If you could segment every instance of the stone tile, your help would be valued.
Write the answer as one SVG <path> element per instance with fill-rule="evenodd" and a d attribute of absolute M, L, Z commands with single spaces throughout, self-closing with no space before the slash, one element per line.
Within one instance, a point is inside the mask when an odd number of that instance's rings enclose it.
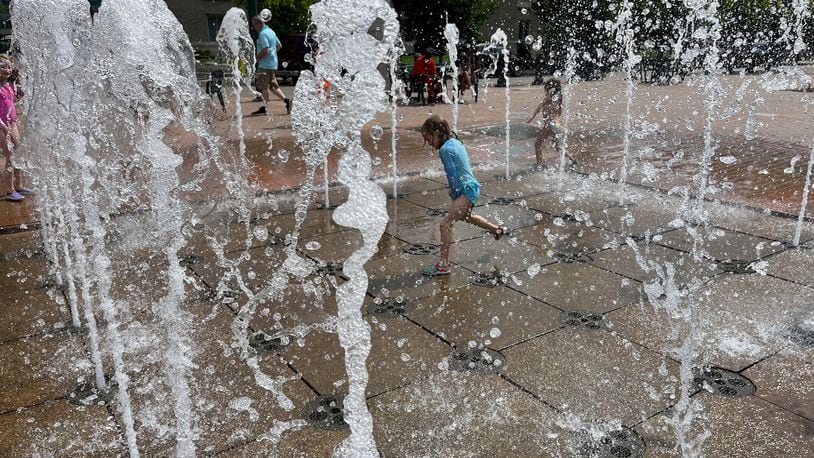
<path fill-rule="evenodd" d="M 810 286 L 814 284 L 814 251 L 807 249 L 791 249 L 770 256 L 765 259 L 768 264 L 766 272 L 773 276 Z"/>
<path fill-rule="evenodd" d="M 441 215 L 437 217 L 424 217 L 403 221 L 390 222 L 387 227 L 386 233 L 407 243 L 411 243 L 415 244 L 419 243 L 440 244 L 440 224 L 443 218 Z M 487 231 L 474 225 L 463 222 L 458 222 L 453 225 L 452 241 L 466 240 L 483 236 Z"/>
<path fill-rule="evenodd" d="M 603 313 L 638 301 L 642 298 L 641 285 L 637 282 L 583 263 L 576 262 L 572 263 L 557 263 L 541 267 L 540 272 L 531 277 L 528 272 L 522 272 L 517 274 L 519 284 L 512 287 L 563 310 L 583 309 Z"/>
<path fill-rule="evenodd" d="M 43 336 L 16 340 L 0 344 L 0 412 L 7 411 L 65 397 L 72 386 L 81 378 L 92 376 L 92 367 L 86 356 L 84 339 L 80 336 L 62 335 L 47 335 Z"/>
<path fill-rule="evenodd" d="M 299 245 L 304 248 L 303 252 L 313 259 L 328 262 L 342 262 L 346 260 L 356 251 L 362 247 L 364 242 L 361 232 L 354 230 L 311 236 L 302 236 L 299 241 Z M 387 234 L 383 234 L 377 246 L 377 251 L 372 257 L 376 258 L 400 254 L 403 242 Z M 319 245 L 313 245 L 314 241 Z"/>
<path fill-rule="evenodd" d="M 252 290 L 256 292 L 271 280 L 273 273 L 280 269 L 286 257 L 283 245 L 274 245 L 262 248 L 255 248 L 248 251 L 248 259 L 240 261 L 242 253 L 231 253 L 225 258 L 231 263 L 237 263 L 243 282 Z M 227 273 L 231 272 L 230 268 L 218 264 L 222 262 L 213 257 L 206 257 L 201 259 L 197 259 L 189 266 L 210 288 L 217 288 L 220 281 L 225 278 Z M 240 290 L 234 279 L 226 281 L 226 286 L 236 291 Z"/>
<path fill-rule="evenodd" d="M 761 238 L 713 227 L 706 230 L 701 229 L 699 233 L 700 239 L 703 243 L 701 247 L 711 258 L 721 261 L 729 260 L 744 261 L 752 261 L 784 249 L 781 243 Z M 665 234 L 659 243 L 666 246 L 691 253 L 693 249 L 694 239 L 685 229 L 679 229 Z"/>
<path fill-rule="evenodd" d="M 54 280 L 48 273 L 48 264 L 45 258 L 39 257 L 32 258 L 19 257 L 0 261 L 0 306 L 0 319 L 4 324 L 0 330 L 0 342 L 17 338 L 51 331 L 55 326 L 60 327 L 71 322 L 70 311 L 60 290 L 52 284 Z"/>
<path fill-rule="evenodd" d="M 814 378 L 814 348 L 797 345 L 792 345 L 769 358 L 760 362 L 744 371 L 742 375 L 750 379 L 756 386 L 756 396 L 814 421 L 814 387 L 811 382 Z"/>
<path fill-rule="evenodd" d="M 32 230 L 8 234 L 0 235 L 0 259 L 7 260 L 23 257 L 38 257 L 44 255 L 43 246 L 43 242 L 39 231 Z"/>
<path fill-rule="evenodd" d="M 796 230 L 797 220 L 772 216 L 764 213 L 748 209 L 722 205 L 710 205 L 708 208 L 712 224 L 727 229 L 778 241 L 792 241 Z M 814 239 L 814 224 L 804 223 L 801 228 L 801 243 Z"/>
<path fill-rule="evenodd" d="M 116 424 L 103 405 L 81 406 L 73 405 L 63 400 L 47 402 L 30 408 L 0 415 L 0 456 L 10 457 L 33 456 L 120 456 L 125 454 L 122 439 L 118 434 Z"/>
<path fill-rule="evenodd" d="M 617 234 L 592 226 L 587 226 L 578 222 L 564 220 L 558 217 L 550 217 L 546 216 L 535 225 L 514 231 L 513 237 L 542 248 L 547 251 L 549 258 L 559 253 L 564 254 L 580 254 L 594 252 L 605 248 L 618 246 L 623 238 Z"/>
<path fill-rule="evenodd" d="M 446 186 L 442 188 L 430 191 L 423 191 L 409 194 L 404 200 L 428 208 L 448 208 L 451 202 L 449 190 Z"/>
<path fill-rule="evenodd" d="M 402 255 L 372 260 L 365 265 L 369 278 L 368 292 L 377 297 L 393 297 L 402 296 L 408 300 L 414 300 L 433 295 L 441 294 L 469 283 L 470 271 L 462 268 L 453 268 L 451 274 L 437 277 L 427 277 L 421 273 L 421 268 L 438 262 L 437 256 L 428 256 L 401 254 Z"/>
<path fill-rule="evenodd" d="M 518 198 L 535 196 L 547 192 L 554 190 L 556 187 L 556 175 L 534 172 L 526 172 L 514 176 L 509 180 L 502 179 L 489 181 L 484 183 L 481 190 L 482 200 L 486 196 L 491 198 L 502 197 L 509 197 Z"/>
<path fill-rule="evenodd" d="M 606 230 L 612 231 L 620 234 L 641 236 L 647 234 L 653 235 L 662 233 L 675 229 L 669 224 L 677 218 L 676 209 L 661 204 L 660 200 L 640 202 L 630 207 L 614 207 L 596 210 L 590 213 L 591 222 L 596 225 Z"/>
<path fill-rule="evenodd" d="M 479 215 L 484 217 L 495 224 L 504 225 L 513 230 L 524 227 L 532 226 L 538 223 L 537 212 L 523 207 L 517 204 L 507 205 L 501 205 L 487 202 L 483 205 L 473 209 L 473 214 Z"/>
<path fill-rule="evenodd" d="M 553 259 L 549 259 L 545 251 L 538 247 L 512 238 L 505 237 L 497 241 L 489 236 L 455 243 L 451 247 L 451 258 L 456 264 L 478 273 L 497 272 L 504 273 L 512 273 L 527 269 L 534 264 L 543 265 L 555 262 Z"/>
<path fill-rule="evenodd" d="M 427 298 L 417 302 L 416 308 L 408 314 L 411 319 L 456 345 L 464 348 L 472 341 L 480 345 L 495 349 L 500 349 L 552 330 L 561 327 L 559 320 L 560 311 L 534 299 L 503 286 L 493 288 L 471 285 L 447 293 Z"/>
<path fill-rule="evenodd" d="M 614 206 L 616 202 L 608 198 L 599 198 L 579 192 L 569 192 L 564 194 L 557 192 L 551 192 L 535 196 L 529 197 L 526 200 L 528 208 L 558 216 L 570 216 L 586 214 L 591 215 L 595 212 Z"/>
<path fill-rule="evenodd" d="M 635 428 L 641 435 L 647 445 L 644 457 L 703 456 L 776 456 L 802 458 L 811 456 L 811 450 L 814 450 L 814 423 L 787 411 L 781 409 L 755 397 L 729 398 L 703 394 L 692 398 L 701 402 L 703 409 L 703 419 L 696 420 L 691 427 L 690 437 L 696 437 L 708 430 L 709 435 L 698 450 L 688 451 L 683 454 L 678 445 L 674 430 L 664 415 L 660 415 Z"/>
<path fill-rule="evenodd" d="M 419 327 L 403 318 L 367 315 L 371 328 L 371 351 L 367 363 L 369 374 L 367 396 L 374 396 L 399 387 L 438 370 L 438 364 L 453 351 L 449 346 Z M 303 346 L 292 346 L 285 349 L 281 354 L 306 380 L 322 394 L 347 393 L 347 379 L 344 358 L 345 353 L 339 342 L 338 334 L 319 332 L 309 334 L 303 338 Z"/>
<path fill-rule="evenodd" d="M 395 391 L 390 392 L 369 401 L 377 446 L 384 456 L 556 456 L 566 449 L 564 430 L 558 425 L 559 415 L 529 395 L 515 388 L 498 376 L 450 372 L 442 372 Z"/>
<path fill-rule="evenodd" d="M 272 337 L 288 335 L 293 340 L 311 329 L 315 330 L 334 329 L 337 315 L 337 308 L 335 292 L 334 288 L 325 280 L 318 282 L 319 276 L 312 280 L 299 284 L 290 284 L 278 295 L 262 300 L 258 302 L 249 322 L 250 327 L 257 331 L 261 331 Z M 239 302 L 244 303 L 245 299 Z"/>
<path fill-rule="evenodd" d="M 349 435 L 349 429 L 333 430 L 320 429 L 312 426 L 300 426 L 299 423 L 291 422 L 279 438 L 272 434 L 266 434 L 257 440 L 226 451 L 217 455 L 229 458 L 244 458 L 265 456 L 296 457 L 322 457 L 327 458 L 333 456 L 334 448 Z"/>
<path fill-rule="evenodd" d="M 408 201 L 403 198 L 398 199 L 388 199 L 387 204 L 388 215 L 390 221 L 400 221 L 429 216 L 427 211 L 431 211 L 425 207 L 417 205 Z"/>
<path fill-rule="evenodd" d="M 571 414 L 583 418 L 617 420 L 628 425 L 634 424 L 664 409 L 672 403 L 673 388 L 670 378 L 677 375 L 678 365 L 661 356 L 623 338 L 604 331 L 581 331 L 571 328 L 563 329 L 504 350 L 506 361 L 504 372 L 509 378 L 556 408 L 565 410 Z"/>
<path fill-rule="evenodd" d="M 699 343 L 699 360 L 737 372 L 787 346 L 789 342 L 783 335 L 788 327 L 797 323 L 801 316 L 808 316 L 813 312 L 814 290 L 770 277 L 754 274 L 750 275 L 727 275 L 715 278 L 696 294 L 696 300 L 692 314 L 693 323 L 697 328 Z M 611 313 L 609 318 L 616 332 L 655 351 L 659 351 L 678 358 L 673 349 L 679 347 L 689 330 L 685 322 L 675 314 L 667 312 L 662 308 L 655 310 L 651 305 L 627 307 Z M 685 298 L 679 306 L 687 307 Z"/>
<path fill-rule="evenodd" d="M 641 243 L 637 245 L 641 259 L 637 261 L 636 252 L 630 247 L 625 245 L 591 254 L 592 260 L 591 264 L 633 279 L 646 283 L 669 276 L 666 264 L 670 263 L 673 267 L 673 278 L 676 283 L 681 285 L 696 281 L 706 281 L 720 271 L 717 265 L 709 261 L 695 261 L 689 254 L 661 246 L 662 245 Z M 639 262 L 640 260 L 648 269 L 643 269 Z"/>
<path fill-rule="evenodd" d="M 441 176 L 440 178 L 444 181 L 439 181 L 421 177 L 415 178 L 408 178 L 400 177 L 396 187 L 399 194 L 413 194 L 439 190 L 446 188 L 446 182 Z M 393 187 L 392 179 L 382 180 L 379 183 L 384 191 L 388 196 L 392 195 Z"/>

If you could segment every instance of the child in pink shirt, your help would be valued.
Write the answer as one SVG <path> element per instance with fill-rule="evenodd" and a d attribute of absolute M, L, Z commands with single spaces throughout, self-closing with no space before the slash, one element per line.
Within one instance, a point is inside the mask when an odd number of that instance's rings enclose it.
<path fill-rule="evenodd" d="M 16 121 L 17 117 L 16 102 L 19 93 L 14 80 L 14 63 L 8 55 L 0 55 L 0 143 L 6 163 L 6 168 L 10 176 L 6 195 L 6 199 L 12 201 L 22 201 L 25 194 L 33 194 L 32 190 L 22 187 L 22 170 L 12 165 L 11 158 L 19 143 L 20 136 Z"/>

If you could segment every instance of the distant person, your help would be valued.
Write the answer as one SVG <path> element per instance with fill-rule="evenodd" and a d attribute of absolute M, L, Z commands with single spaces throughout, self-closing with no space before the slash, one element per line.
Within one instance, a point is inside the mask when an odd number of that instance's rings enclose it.
<path fill-rule="evenodd" d="M 282 100 L 283 100 L 286 108 L 286 113 L 290 114 L 291 108 L 291 102 L 282 92 L 276 79 L 275 73 L 278 67 L 278 62 L 277 53 L 283 47 L 276 34 L 264 21 L 261 15 L 257 15 L 252 18 L 252 25 L 254 29 L 258 34 L 256 46 L 256 56 L 258 64 L 258 68 L 256 74 L 256 85 L 263 97 L 263 105 L 257 110 L 251 113 L 253 115 L 260 115 L 267 114 L 267 105 L 270 99 L 270 93 L 272 93 Z"/>
<path fill-rule="evenodd" d="M 542 123 L 535 143 L 536 167 L 543 167 L 543 147 L 544 143 L 547 139 L 551 139 L 557 153 L 561 152 L 564 132 L 562 125 L 562 89 L 561 82 L 556 79 L 551 79 L 544 83 L 545 94 L 543 99 L 538 105 L 526 123 L 531 123 L 538 114 L 542 113 Z M 571 156 L 565 153 L 570 162 L 569 167 L 576 166 L 576 161 Z"/>
<path fill-rule="evenodd" d="M 25 195 L 34 194 L 34 191 L 22 186 L 22 170 L 14 166 L 11 158 L 19 143 L 20 135 L 16 121 L 17 117 L 16 105 L 17 99 L 23 95 L 22 91 L 17 87 L 16 81 L 19 77 L 18 73 L 11 58 L 7 55 L 0 55 L 0 132 L 2 148 L 6 163 L 5 170 L 10 176 L 6 195 L 6 199 L 10 201 L 22 201 Z"/>
<path fill-rule="evenodd" d="M 438 82 L 436 65 L 432 56 L 434 52 L 433 48 L 429 48 L 416 59 L 411 72 L 411 88 L 416 88 L 419 92 L 419 99 L 423 94 L 422 90 L 427 89 L 427 100 L 432 104 L 436 103 L 436 98 L 438 94 L 437 88 Z"/>
<path fill-rule="evenodd" d="M 472 208 L 477 202 L 480 196 L 480 185 L 471 168 L 467 150 L 463 144 L 451 130 L 448 122 L 434 114 L 422 124 L 421 133 L 426 145 L 428 142 L 438 153 L 444 168 L 450 190 L 449 194 L 452 201 L 448 211 L 440 225 L 440 233 L 441 243 L 440 254 L 441 260 L 435 264 L 425 267 L 422 271 L 423 275 L 432 276 L 445 275 L 450 273 L 451 269 L 450 260 L 450 251 L 452 240 L 452 227 L 455 222 L 462 221 L 472 224 L 487 230 L 497 239 L 509 234 L 509 229 L 505 226 L 500 226 L 492 223 L 483 217 L 471 213 Z"/>

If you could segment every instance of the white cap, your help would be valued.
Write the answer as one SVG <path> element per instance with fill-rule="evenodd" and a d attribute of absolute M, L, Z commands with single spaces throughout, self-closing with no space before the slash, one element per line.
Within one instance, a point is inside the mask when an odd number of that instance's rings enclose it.
<path fill-rule="evenodd" d="M 271 18 L 272 12 L 268 9 L 264 9 L 260 11 L 259 15 L 261 19 L 264 23 L 267 23 Z"/>

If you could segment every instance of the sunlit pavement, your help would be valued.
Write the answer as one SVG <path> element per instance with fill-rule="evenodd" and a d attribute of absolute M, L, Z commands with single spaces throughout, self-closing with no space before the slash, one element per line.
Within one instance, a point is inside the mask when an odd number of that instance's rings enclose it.
<path fill-rule="evenodd" d="M 693 324 L 697 345 L 692 367 L 713 366 L 717 369 L 696 373 L 689 391 L 700 406 L 687 436 L 692 439 L 707 430 L 710 436 L 697 448 L 708 456 L 810 456 L 814 446 L 814 354 L 812 338 L 797 326 L 814 313 L 813 224 L 802 225 L 799 248 L 792 245 L 813 135 L 804 92 L 760 90 L 761 76 L 725 77 L 734 89 L 749 85 L 739 102 L 732 93 L 721 110 L 738 103 L 742 110 L 712 123 L 715 152 L 705 208 L 708 225 L 698 228 L 685 196 L 697 194 L 692 178 L 700 173 L 706 118 L 700 81 L 678 86 L 638 86 L 631 110 L 636 135 L 630 140 L 626 187 L 622 190 L 624 81 L 618 77 L 574 87 L 568 145 L 578 162 L 576 169 L 560 173 L 554 151 L 547 151 L 547 170 L 532 172 L 534 130 L 522 125 L 542 91 L 515 80 L 510 91 L 509 180 L 505 179 L 506 138 L 505 91 L 500 87 L 481 92 L 479 102 L 459 105 L 459 128 L 484 187 L 477 213 L 510 226 L 513 236 L 497 241 L 480 229 L 456 225 L 452 275 L 429 280 L 418 273 L 421 267 L 437 261 L 438 223 L 448 201 L 436 154 L 423 146 L 417 127 L 431 111 L 453 119 L 451 105 L 401 107 L 398 134 L 399 199 L 388 199 L 389 223 L 375 257 L 365 265 L 370 279 L 363 311 L 373 333 L 367 394 L 378 448 L 384 456 L 544 456 L 567 455 L 628 456 L 681 456 L 671 420 L 680 396 L 680 349 Z M 304 175 L 303 155 L 293 144 L 290 119 L 279 102 L 274 116 L 243 119 L 254 180 L 269 192 L 250 227 L 223 220 L 210 229 L 231 241 L 226 248 L 229 260 L 248 250 L 249 257 L 239 265 L 247 290 L 227 283 L 230 294 L 218 296 L 215 289 L 227 268 L 212 252 L 202 234 L 192 233 L 182 254 L 189 278 L 184 310 L 190 315 L 195 366 L 191 371 L 198 453 L 231 456 L 327 456 L 347 434 L 340 397 L 348 391 L 342 351 L 331 324 L 336 311 L 335 285 L 344 281 L 340 263 L 363 242 L 357 232 L 335 224 L 324 207 L 320 181 L 300 234 L 298 252 L 314 263 L 314 272 L 279 296 L 259 304 L 248 323 L 249 332 L 291 331 L 291 337 L 257 350 L 261 370 L 280 381 L 293 409 L 255 382 L 255 373 L 231 345 L 245 295 L 261 291 L 285 257 L 286 236 L 295 225 L 287 189 L 298 187 Z M 58 285 L 40 246 L 32 197 L 23 203 L 0 202 L 2 272 L 0 282 L 0 428 L 0 456 L 48 454 L 112 456 L 125 453 L 122 410 L 116 399 L 91 399 L 83 405 L 70 404 L 67 393 L 79 380 L 92 380 L 87 334 L 66 329 L 68 288 Z M 137 338 L 156 324 L 153 306 L 164 294 L 165 261 L 152 253 L 128 250 L 126 229 L 112 238 L 113 299 L 130 305 L 120 318 L 133 345 L 126 355 L 139 449 L 144 456 L 171 455 L 175 443 L 171 394 L 160 378 L 162 369 L 157 344 Z M 389 113 L 376 120 L 386 131 L 377 146 L 365 131 L 362 138 L 374 157 L 374 173 L 387 193 L 392 193 Z M 215 118 L 215 128 L 235 142 L 238 137 L 229 127 L 230 115 Z M 331 186 L 330 204 L 340 204 L 346 198 L 340 187 Z M 315 401 L 333 395 L 322 410 L 313 411 Z M 258 104 L 244 103 L 242 112 L 251 113 Z M 131 217 L 122 215 L 119 225 L 126 228 Z M 670 308 L 680 291 L 680 309 Z"/>

